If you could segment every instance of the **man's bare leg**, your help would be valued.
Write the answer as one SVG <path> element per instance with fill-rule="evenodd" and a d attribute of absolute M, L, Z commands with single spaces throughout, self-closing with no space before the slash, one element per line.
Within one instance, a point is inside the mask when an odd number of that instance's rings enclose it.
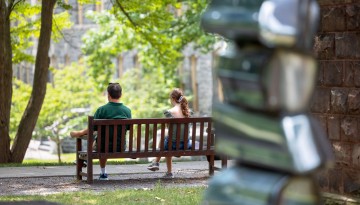
<path fill-rule="evenodd" d="M 70 136 L 73 138 L 77 138 L 88 134 L 88 129 L 82 129 L 84 130 L 76 131 L 72 131 L 70 132 Z"/>
<path fill-rule="evenodd" d="M 167 172 L 168 173 L 172 173 L 172 157 L 166 157 Z"/>

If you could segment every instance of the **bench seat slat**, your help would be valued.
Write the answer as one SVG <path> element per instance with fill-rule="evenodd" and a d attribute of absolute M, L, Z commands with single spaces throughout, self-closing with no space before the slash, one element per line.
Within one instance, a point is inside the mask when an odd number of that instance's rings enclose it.
<path fill-rule="evenodd" d="M 190 150 L 186 151 L 182 150 L 177 151 L 173 150 L 174 151 L 163 152 L 159 151 L 153 152 L 135 152 L 129 153 L 131 152 L 119 153 L 121 152 L 113 153 L 92 153 L 92 158 L 94 159 L 98 159 L 102 157 L 110 159 L 121 158 L 140 158 L 153 157 L 157 157 L 162 156 L 160 157 L 173 156 L 197 156 L 214 155 L 216 151 L 212 150 L 199 150 L 195 151 L 195 152 Z"/>

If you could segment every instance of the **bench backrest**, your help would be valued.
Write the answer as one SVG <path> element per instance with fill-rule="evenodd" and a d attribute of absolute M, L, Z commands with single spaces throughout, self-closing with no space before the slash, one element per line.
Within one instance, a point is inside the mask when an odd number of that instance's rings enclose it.
<path fill-rule="evenodd" d="M 116 152 L 149 152 L 164 151 L 165 147 L 164 140 L 166 136 L 173 136 L 172 134 L 176 130 L 175 150 L 180 150 L 180 139 L 184 139 L 184 149 L 189 150 L 187 141 L 191 139 L 190 150 L 214 150 L 213 144 L 214 142 L 212 128 L 212 121 L 211 117 L 172 118 L 159 118 L 137 119 L 94 119 L 90 115 L 88 119 L 89 136 L 88 143 L 92 144 L 94 139 L 93 131 L 97 131 L 96 150 L 99 154 L 101 152 L 108 153 L 112 150 Z M 171 152 L 173 145 L 173 140 L 168 140 L 168 148 Z M 124 145 L 128 142 L 128 148 L 126 151 Z M 121 140 L 112 136 L 120 136 Z M 105 141 L 105 146 L 100 143 Z M 111 137 L 109 133 L 114 133 Z M 128 136 L 128 140 L 126 140 L 127 134 Z M 103 150 L 101 150 L 101 146 L 103 146 Z M 94 130 L 94 125 L 97 129 Z"/>

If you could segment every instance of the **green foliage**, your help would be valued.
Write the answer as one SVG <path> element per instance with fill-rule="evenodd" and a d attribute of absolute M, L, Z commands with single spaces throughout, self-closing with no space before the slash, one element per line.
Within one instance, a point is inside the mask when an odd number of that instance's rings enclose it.
<path fill-rule="evenodd" d="M 54 132 L 58 132 L 62 136 L 67 135 L 69 129 L 71 129 L 76 126 L 85 126 L 87 121 L 87 116 L 92 114 L 95 109 L 105 101 L 101 102 L 104 97 L 93 89 L 93 85 L 85 71 L 85 66 L 74 64 L 61 70 L 57 70 L 53 69 L 54 79 L 53 84 L 48 84 L 46 96 L 43 105 L 35 130 L 37 134 L 52 136 Z M 76 108 L 91 108 L 91 110 L 81 112 L 74 110 Z"/>
<path fill-rule="evenodd" d="M 54 76 L 54 83 L 47 85 L 47 91 L 35 130 L 36 136 L 53 136 L 53 132 L 59 132 L 60 136 L 65 136 L 67 134 L 68 130 L 76 126 L 85 126 L 87 121 L 87 115 L 92 115 L 97 107 L 104 103 L 106 100 L 104 96 L 93 88 L 93 84 L 85 72 L 85 66 L 74 64 L 61 70 L 53 70 Z M 22 115 L 25 109 L 31 93 L 31 86 L 18 80 L 14 79 L 13 90 L 12 111 L 10 121 L 10 135 L 12 139 L 14 138 Z M 74 111 L 74 108 L 86 108 L 91 110 L 84 112 Z"/>
<path fill-rule="evenodd" d="M 163 117 L 163 111 L 171 106 L 169 99 L 169 94 L 172 88 L 170 87 L 165 87 L 159 79 L 156 73 L 149 73 L 145 75 L 138 69 L 132 69 L 127 71 L 124 76 L 120 79 L 120 83 L 123 88 L 123 96 L 121 100 L 126 105 L 132 110 L 132 114 L 133 118 Z"/>
<path fill-rule="evenodd" d="M 31 90 L 32 90 L 31 86 L 19 80 L 15 79 L 13 79 L 13 94 L 11 107 L 10 120 L 10 130 L 9 134 L 12 139 L 16 136 L 17 128 L 21 119 L 23 113 L 26 107 L 31 94 Z"/>
<path fill-rule="evenodd" d="M 11 40 L 13 55 L 13 63 L 17 64 L 24 61 L 34 63 L 34 57 L 26 50 L 34 46 L 34 38 L 38 38 L 39 36 L 41 24 L 40 14 L 41 12 L 41 4 L 36 4 L 32 5 L 29 1 L 22 1 L 16 5 L 15 9 L 11 12 L 10 19 L 11 22 L 15 22 L 11 26 Z M 72 24 L 69 19 L 69 13 L 66 11 L 54 14 L 53 18 L 52 39 L 56 41 L 57 40 L 62 37 L 61 30 L 65 28 L 70 28 Z"/>
<path fill-rule="evenodd" d="M 87 12 L 87 16 L 99 26 L 87 32 L 83 37 L 84 45 L 83 50 L 87 56 L 87 62 L 91 69 L 91 75 L 95 80 L 98 86 L 99 90 L 103 90 L 110 79 L 114 71 L 113 59 L 125 52 L 134 49 L 138 52 L 138 57 L 140 61 L 144 75 L 154 72 L 162 74 L 157 77 L 153 75 L 157 81 L 161 82 L 165 88 L 178 86 L 176 70 L 183 57 L 182 52 L 185 46 L 192 42 L 196 46 L 205 51 L 208 50 L 215 41 L 215 37 L 206 35 L 201 29 L 199 24 L 201 15 L 207 4 L 206 0 L 189 1 L 165 0 L 126 0 L 124 1 L 114 0 L 114 7 L 101 13 L 91 12 Z M 181 8 L 185 11 L 181 14 L 177 14 L 176 8 Z"/>

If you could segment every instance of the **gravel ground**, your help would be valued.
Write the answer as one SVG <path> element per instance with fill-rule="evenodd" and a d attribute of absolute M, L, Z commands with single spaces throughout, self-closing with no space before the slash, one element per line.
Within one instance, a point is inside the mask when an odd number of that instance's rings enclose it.
<path fill-rule="evenodd" d="M 208 180 L 207 171 L 191 170 L 184 171 L 178 171 L 175 175 L 175 179 L 163 179 L 161 176 L 165 173 L 147 174 L 126 174 L 128 175 L 115 174 L 109 175 L 110 181 L 102 181 L 96 180 L 96 176 L 94 176 L 94 184 L 88 184 L 84 181 L 79 181 L 72 177 L 34 177 L 10 178 L 0 179 L 0 196 L 11 195 L 43 195 L 79 191 L 94 191 L 98 192 L 105 191 L 110 191 L 122 189 L 149 189 L 154 188 L 159 182 L 162 186 L 169 187 L 200 186 L 207 186 Z"/>

